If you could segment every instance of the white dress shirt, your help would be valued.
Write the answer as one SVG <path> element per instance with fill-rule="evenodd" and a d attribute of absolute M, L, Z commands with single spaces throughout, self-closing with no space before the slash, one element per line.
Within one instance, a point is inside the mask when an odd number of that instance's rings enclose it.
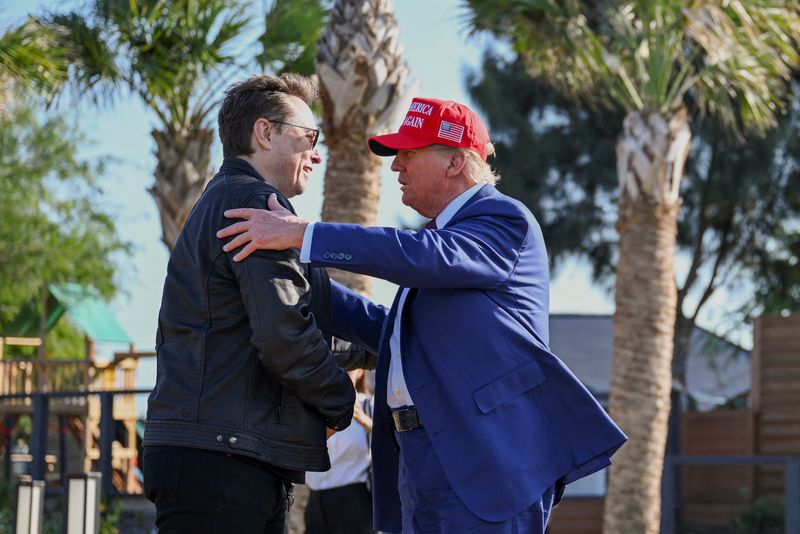
<path fill-rule="evenodd" d="M 387 387 L 387 403 L 392 408 L 397 408 L 414 404 L 407 387 L 403 373 L 400 347 L 401 331 L 401 317 L 409 289 L 401 287 L 401 294 L 399 299 L 390 342 L 390 360 Z M 435 219 L 437 229 L 444 228 L 463 205 L 471 199 L 484 184 L 476 184 L 452 200 Z M 300 261 L 306 263 L 310 262 L 310 255 L 314 223 L 310 223 L 306 229 L 301 250 Z M 435 230 L 420 230 L 424 231 L 437 231 Z"/>
<path fill-rule="evenodd" d="M 348 428 L 333 435 L 327 442 L 327 446 L 331 464 L 330 470 L 323 472 L 306 472 L 306 483 L 310 489 L 318 491 L 341 487 L 350 484 L 367 482 L 369 475 L 369 468 L 371 464 L 370 437 L 362 426 L 354 420 Z M 373 397 L 361 393 L 357 393 L 356 401 L 368 416 L 372 417 L 372 409 Z"/>

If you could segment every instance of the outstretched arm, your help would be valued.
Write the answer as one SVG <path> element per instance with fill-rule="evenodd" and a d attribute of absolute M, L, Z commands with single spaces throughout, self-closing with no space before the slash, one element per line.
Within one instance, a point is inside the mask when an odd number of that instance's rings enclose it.
<path fill-rule="evenodd" d="M 379 353 L 380 334 L 388 313 L 388 309 L 375 303 L 334 280 L 331 279 L 333 330 L 337 336 L 354 342 L 375 354 Z"/>
<path fill-rule="evenodd" d="M 491 288 L 503 283 L 512 273 L 528 235 L 529 223 L 521 214 L 486 214 L 463 220 L 456 225 L 439 230 L 404 231 L 391 228 L 367 228 L 351 224 L 317 223 L 314 227 L 310 259 L 315 265 L 328 266 L 385 279 L 404 287 L 431 288 Z M 226 245 L 226 251 L 245 246 L 233 259 L 245 257 L 254 250 L 296 248 L 303 246 L 303 235 L 309 223 L 278 207 L 270 211 L 242 209 L 227 211 L 225 216 L 244 219 L 217 233 L 220 238 L 239 234 Z M 270 209 L 275 201 L 270 198 Z"/>

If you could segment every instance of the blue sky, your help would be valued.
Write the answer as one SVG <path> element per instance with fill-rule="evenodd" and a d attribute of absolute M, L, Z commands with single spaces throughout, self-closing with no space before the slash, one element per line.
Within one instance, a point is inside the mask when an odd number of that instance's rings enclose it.
<path fill-rule="evenodd" d="M 133 255 L 119 262 L 122 293 L 111 305 L 117 317 L 141 350 L 152 350 L 157 316 L 168 255 L 166 248 L 160 241 L 160 226 L 156 206 L 145 189 L 153 182 L 152 172 L 156 164 L 154 145 L 149 132 L 156 123 L 151 113 L 135 98 L 124 98 L 100 111 L 88 105 L 58 108 L 58 111 L 76 119 L 78 125 L 94 143 L 83 150 L 83 157 L 111 156 L 114 160 L 102 180 L 107 210 L 115 215 L 120 234 L 135 247 Z M 485 40 L 468 37 L 458 0 L 399 0 L 394 4 L 401 31 L 401 40 L 412 75 L 419 83 L 418 95 L 469 102 L 464 86 L 465 73 L 478 65 Z M 588 268 L 582 263 L 573 261 L 566 264 L 559 270 L 551 288 L 551 312 L 612 313 L 614 300 L 602 289 L 591 285 Z M 378 225 L 392 226 L 417 220 L 416 214 L 400 203 L 398 187 L 387 158 L 384 164 Z M 35 0 L 23 3 L 10 0 L 0 0 L 0 28 L 42 8 L 63 9 L 76 3 Z M 313 173 L 307 193 L 292 200 L 299 213 L 313 220 L 318 218 L 321 206 L 324 169 L 322 165 Z M 376 285 L 374 299 L 389 304 L 395 290 L 385 282 Z M 217 142 L 214 148 L 213 167 L 221 163 L 221 151 Z M 143 369 L 143 384 L 152 383 L 147 377 L 151 370 Z"/>

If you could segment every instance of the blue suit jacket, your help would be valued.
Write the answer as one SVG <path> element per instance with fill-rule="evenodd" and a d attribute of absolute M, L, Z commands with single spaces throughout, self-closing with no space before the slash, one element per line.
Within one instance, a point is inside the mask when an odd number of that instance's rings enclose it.
<path fill-rule="evenodd" d="M 568 483 L 608 466 L 612 455 L 627 439 L 571 371 L 548 348 L 548 262 L 540 228 L 531 213 L 522 204 L 498 192 L 492 185 L 481 188 L 441 230 L 408 231 L 321 222 L 314 227 L 311 262 L 378 277 L 412 289 L 403 310 L 401 343 L 405 381 L 451 487 L 474 514 L 487 521 L 502 521 L 530 506 L 561 477 Z M 373 439 L 374 512 L 376 529 L 400 531 L 400 508 L 397 490 L 398 455 L 386 399 L 390 339 L 398 298 L 390 309 L 377 305 L 336 283 L 333 289 L 335 334 L 378 351 Z"/>

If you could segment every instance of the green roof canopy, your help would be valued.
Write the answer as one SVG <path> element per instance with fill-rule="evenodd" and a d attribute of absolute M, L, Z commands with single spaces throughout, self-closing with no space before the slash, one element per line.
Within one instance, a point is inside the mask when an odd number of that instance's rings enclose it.
<path fill-rule="evenodd" d="M 65 312 L 73 322 L 89 340 L 130 344 L 132 340 L 117 322 L 106 303 L 95 289 L 75 284 L 50 284 L 48 288 L 46 331 L 54 327 Z M 3 336 L 28 337 L 39 337 L 39 313 L 36 299 L 31 299 L 5 329 Z"/>

